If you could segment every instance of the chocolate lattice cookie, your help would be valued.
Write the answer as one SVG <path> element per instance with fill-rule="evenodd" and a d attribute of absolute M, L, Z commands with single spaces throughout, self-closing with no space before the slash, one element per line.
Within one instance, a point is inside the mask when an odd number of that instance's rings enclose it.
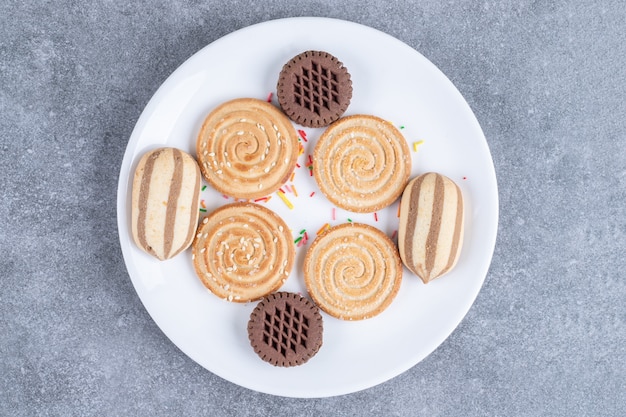
<path fill-rule="evenodd" d="M 270 295 L 261 300 L 251 314 L 248 326 L 249 339 L 254 350 L 263 360 L 276 366 L 287 367 L 300 365 L 306 362 L 317 353 L 322 344 L 323 323 L 318 307 L 306 298 L 294 293 L 284 292 L 278 292 Z"/>
<path fill-rule="evenodd" d="M 277 86 L 277 95 L 280 106 L 289 118 L 299 124 L 309 127 L 321 127 L 329 125 L 340 117 L 346 110 L 352 97 L 352 84 L 350 75 L 343 63 L 329 53 L 320 51 L 307 51 L 298 55 L 285 64 L 280 74 Z"/>

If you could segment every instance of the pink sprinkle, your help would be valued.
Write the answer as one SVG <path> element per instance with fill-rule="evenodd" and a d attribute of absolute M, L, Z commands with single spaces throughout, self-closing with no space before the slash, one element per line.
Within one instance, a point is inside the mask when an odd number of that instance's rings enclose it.
<path fill-rule="evenodd" d="M 466 178 L 464 175 L 463 180 L 467 180 L 467 176 Z"/>
<path fill-rule="evenodd" d="M 397 230 L 394 230 L 394 231 L 391 236 L 391 239 L 394 239 L 395 238 L 397 234 Z"/>
<path fill-rule="evenodd" d="M 229 198 L 227 195 L 223 194 L 222 193 L 222 197 L 226 199 L 230 199 Z"/>
<path fill-rule="evenodd" d="M 272 100 L 273 94 L 273 92 L 270 92 L 267 97 L 266 101 L 269 102 L 273 101 Z"/>
<path fill-rule="evenodd" d="M 287 191 L 287 192 L 291 193 L 292 191 L 290 187 L 290 186 L 285 184 L 284 186 Z"/>
<path fill-rule="evenodd" d="M 333 206 L 332 213 L 332 220 L 336 220 L 336 210 Z"/>

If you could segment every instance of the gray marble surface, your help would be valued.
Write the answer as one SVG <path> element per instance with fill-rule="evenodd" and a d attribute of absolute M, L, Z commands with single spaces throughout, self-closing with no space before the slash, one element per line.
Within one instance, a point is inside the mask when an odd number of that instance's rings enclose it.
<path fill-rule="evenodd" d="M 61 1 L 7 0 L 0 3 L 0 219 L 0 416 L 164 416 L 169 415 L 272 416 L 626 416 L 626 202 L 626 8 L 621 0 L 584 1 L 360 1 L 347 0 L 247 2 L 241 1 Z M 355 21 L 382 30 L 414 47 L 439 67 L 465 96 L 482 126 L 492 152 L 500 190 L 500 226 L 493 262 L 480 295 L 462 323 L 434 353 L 406 372 L 386 383 L 354 394 L 324 399 L 288 399 L 253 392 L 220 379 L 186 357 L 154 324 L 135 293 L 121 255 L 116 222 L 116 191 L 118 174 L 128 137 L 148 100 L 168 75 L 198 49 L 230 32 L 265 20 L 295 16 L 325 16 Z"/>

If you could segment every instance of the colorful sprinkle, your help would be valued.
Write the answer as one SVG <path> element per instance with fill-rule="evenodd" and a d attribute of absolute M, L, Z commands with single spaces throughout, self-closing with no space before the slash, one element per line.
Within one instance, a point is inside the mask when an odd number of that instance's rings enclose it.
<path fill-rule="evenodd" d="M 392 241 L 396 236 L 397 234 L 397 229 L 396 231 L 395 229 L 391 236 Z"/>
<path fill-rule="evenodd" d="M 425 142 L 422 140 L 418 141 L 413 143 L 413 148 L 414 152 L 417 152 L 419 146 Z"/>
<path fill-rule="evenodd" d="M 273 92 L 270 92 L 267 97 L 266 101 L 269 102 L 273 101 L 272 100 L 273 94 Z"/>
<path fill-rule="evenodd" d="M 207 212 L 207 209 L 203 208 L 200 208 L 199 211 L 202 212 Z"/>
<path fill-rule="evenodd" d="M 336 220 L 336 208 L 333 207 L 332 210 L 332 220 Z"/>
<path fill-rule="evenodd" d="M 377 212 L 374 212 L 374 218 L 377 223 L 378 221 L 378 216 Z"/>
<path fill-rule="evenodd" d="M 202 186 L 201 191 L 205 191 L 207 187 L 207 185 L 203 185 L 203 188 Z"/>
<path fill-rule="evenodd" d="M 294 241 L 295 244 L 299 243 L 303 238 L 303 236 L 301 236 L 296 239 Z"/>
<path fill-rule="evenodd" d="M 229 198 L 227 195 L 223 194 L 222 193 L 222 197 L 226 199 L 230 199 Z"/>
<path fill-rule="evenodd" d="M 291 182 L 295 181 L 294 180 L 295 175 L 295 171 L 293 172 L 292 173 L 290 179 Z"/>
<path fill-rule="evenodd" d="M 295 185 L 292 185 L 291 188 L 293 193 L 295 197 L 298 197 L 298 195 Z"/>
<path fill-rule="evenodd" d="M 350 218 L 347 218 L 347 221 L 351 223 L 354 221 Z"/>
<path fill-rule="evenodd" d="M 404 125 L 400 125 L 399 127 L 401 130 L 405 128 L 405 126 Z"/>
<path fill-rule="evenodd" d="M 399 201 L 397 211 L 397 215 L 398 219 L 400 216 L 401 204 Z"/>
<path fill-rule="evenodd" d="M 298 133 L 304 142 L 307 142 L 308 141 L 306 137 L 306 132 L 300 129 L 299 128 Z"/>
<path fill-rule="evenodd" d="M 331 227 L 329 223 L 325 223 L 317 232 L 317 235 L 319 235 L 327 230 Z"/>
<path fill-rule="evenodd" d="M 206 210 L 206 206 L 207 207 L 204 199 L 202 199 L 200 203 L 203 209 L 204 207 Z"/>
<path fill-rule="evenodd" d="M 309 197 L 313 197 L 315 193 L 314 191 L 310 193 Z"/>
<path fill-rule="evenodd" d="M 467 177 L 465 176 L 464 175 L 463 180 L 467 180 Z"/>
<path fill-rule="evenodd" d="M 293 205 L 288 199 L 285 195 L 284 192 L 278 191 L 277 192 L 278 196 L 280 197 L 282 201 L 286 204 L 289 209 L 293 209 L 294 207 Z"/>
<path fill-rule="evenodd" d="M 265 202 L 269 201 L 270 198 L 271 200 L 271 196 L 265 196 L 267 197 L 258 198 L 253 201 L 256 202 Z"/>

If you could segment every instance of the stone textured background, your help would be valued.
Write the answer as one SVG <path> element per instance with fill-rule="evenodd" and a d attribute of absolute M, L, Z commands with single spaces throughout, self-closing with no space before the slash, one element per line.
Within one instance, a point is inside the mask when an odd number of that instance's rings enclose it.
<path fill-rule="evenodd" d="M 598 2 L 568 1 L 378 1 L 350 0 L 245 2 L 241 1 L 70 1 L 6 0 L 0 3 L 0 220 L 0 416 L 163 416 L 167 415 L 272 416 L 626 416 L 626 150 L 626 9 L 620 0 Z M 393 380 L 353 395 L 311 400 L 286 399 L 253 392 L 220 379 L 191 361 L 161 333 L 136 296 L 123 261 L 117 235 L 116 194 L 119 169 L 130 132 L 148 100 L 169 74 L 201 47 L 235 30 L 267 20 L 294 16 L 325 16 L 355 21 L 389 33 L 412 46 L 436 64 L 454 82 L 479 118 L 492 152 L 500 189 L 500 228 L 492 266 L 475 304 L 457 330 L 428 358 Z"/>

